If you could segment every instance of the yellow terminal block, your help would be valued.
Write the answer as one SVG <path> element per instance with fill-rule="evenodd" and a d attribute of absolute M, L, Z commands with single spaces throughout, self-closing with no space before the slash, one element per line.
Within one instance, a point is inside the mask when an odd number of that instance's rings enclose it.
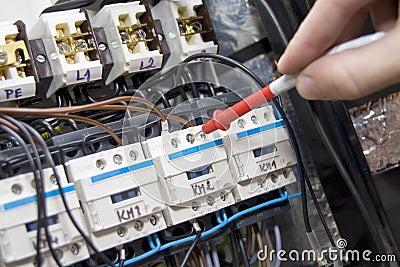
<path fill-rule="evenodd" d="M 16 25 L 8 23 L 0 24 L 0 102 L 15 100 L 21 99 L 34 96 L 36 93 L 36 82 L 33 73 L 30 56 L 26 44 L 24 40 L 19 40 L 19 31 Z"/>

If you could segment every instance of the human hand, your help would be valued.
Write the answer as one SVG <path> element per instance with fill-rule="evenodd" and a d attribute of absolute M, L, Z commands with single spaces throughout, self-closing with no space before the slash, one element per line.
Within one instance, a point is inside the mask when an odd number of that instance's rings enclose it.
<path fill-rule="evenodd" d="M 309 14 L 299 28 L 279 61 L 278 66 L 279 71 L 286 74 L 300 73 L 297 82 L 297 88 L 300 95 L 307 99 L 335 100 L 340 99 L 347 100 L 359 98 L 400 81 L 400 23 L 398 17 L 399 0 L 317 0 Z M 376 30 L 387 32 L 383 38 L 368 45 L 333 55 L 324 55 L 329 48 L 356 37 L 363 25 L 370 12 Z"/>

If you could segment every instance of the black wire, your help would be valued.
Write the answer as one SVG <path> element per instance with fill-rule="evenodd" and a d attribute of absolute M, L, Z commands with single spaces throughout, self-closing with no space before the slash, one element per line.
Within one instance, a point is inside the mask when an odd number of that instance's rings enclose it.
<path fill-rule="evenodd" d="M 243 238 L 241 234 L 240 230 L 236 230 L 235 233 L 235 237 L 239 244 L 239 246 L 242 258 L 243 258 L 243 262 L 245 267 L 250 267 L 249 261 L 247 257 L 246 252 L 244 245 Z"/>
<path fill-rule="evenodd" d="M 110 259 L 108 259 L 104 254 L 100 253 L 94 244 L 86 235 L 73 216 L 70 209 L 65 196 L 61 183 L 60 177 L 54 163 L 53 159 L 49 150 L 46 144 L 43 140 L 38 132 L 37 132 L 30 126 L 25 124 L 25 126 L 29 131 L 37 140 L 40 144 L 48 162 L 53 171 L 53 173 L 56 179 L 60 194 L 62 201 L 68 216 L 75 227 L 86 242 L 93 250 L 97 254 L 99 254 L 99 257 L 106 263 L 111 265 L 113 264 Z"/>
<path fill-rule="evenodd" d="M 43 171 L 38 150 L 33 142 L 33 148 L 35 152 L 35 156 L 37 161 L 37 166 L 41 173 L 41 179 L 42 180 L 38 179 L 39 185 L 36 185 L 40 192 L 37 196 L 40 198 L 42 214 L 42 218 L 39 222 L 42 224 L 37 226 L 37 233 L 40 237 L 41 227 L 44 227 L 45 233 L 46 238 L 49 249 L 50 252 L 58 267 L 63 267 L 57 255 L 54 250 L 54 248 L 51 242 L 52 238 L 49 232 L 47 218 L 47 211 L 46 200 L 44 194 L 45 191 L 43 182 L 44 178 Z M 40 134 L 30 126 L 24 122 L 20 122 L 7 115 L 1 114 L 1 116 L 11 122 L 15 125 L 21 130 L 25 127 L 25 134 L 29 137 L 29 133 L 33 136 L 34 134 L 37 141 L 41 141 L 44 143 Z M 37 243 L 37 250 L 40 246 L 40 243 Z M 38 199 L 37 203 L 39 203 L 39 199 Z"/>
<path fill-rule="evenodd" d="M 125 260 L 123 259 L 122 258 L 119 262 L 119 266 L 118 264 L 119 267 L 123 267 Z"/>
<path fill-rule="evenodd" d="M 232 232 L 229 234 L 231 246 L 233 254 L 232 257 L 233 255 L 233 267 L 235 267 L 239 266 L 239 264 L 237 248 L 236 240 L 233 233 Z"/>
<path fill-rule="evenodd" d="M 311 116 L 322 139 L 325 145 L 336 165 L 343 178 L 355 201 L 368 228 L 373 239 L 376 244 L 379 251 L 384 254 L 386 250 L 381 238 L 378 230 L 367 208 L 364 203 L 362 198 L 358 191 L 356 186 L 352 180 L 350 175 L 339 156 L 323 126 L 316 112 L 314 105 L 310 102 L 308 102 L 308 107 L 310 111 Z"/>
<path fill-rule="evenodd" d="M 197 245 L 200 240 L 202 231 L 200 228 L 200 230 L 196 230 L 196 236 L 193 242 L 190 247 L 187 251 L 181 264 L 181 267 L 185 267 L 186 266 L 190 256 L 194 249 Z"/>
<path fill-rule="evenodd" d="M 53 126 L 47 121 L 43 119 L 38 119 L 29 124 L 34 127 L 37 126 L 35 125 L 40 126 L 44 128 L 51 136 L 57 136 L 58 134 Z"/>
<path fill-rule="evenodd" d="M 6 132 L 17 140 L 22 148 L 24 150 L 31 168 L 34 177 L 36 189 L 37 207 L 37 231 L 36 242 L 37 246 L 36 251 L 36 265 L 39 267 L 41 266 L 41 247 L 40 245 L 42 241 L 41 238 L 40 231 L 42 224 L 43 215 L 42 214 L 43 210 L 42 206 L 43 206 L 40 187 L 41 182 L 40 182 L 37 170 L 32 156 L 30 152 L 28 147 L 20 136 L 14 131 L 8 127 L 4 125 L 0 125 L 1 129 Z"/>

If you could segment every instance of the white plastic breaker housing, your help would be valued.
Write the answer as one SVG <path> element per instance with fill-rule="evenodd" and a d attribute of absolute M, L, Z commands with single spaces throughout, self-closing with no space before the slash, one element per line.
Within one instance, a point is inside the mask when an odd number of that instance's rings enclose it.
<path fill-rule="evenodd" d="M 27 173 L 6 179 L 0 180 L 0 258 L 1 266 L 34 266 L 37 245 L 40 246 L 43 257 L 44 266 L 55 266 L 56 264 L 51 255 L 44 230 L 42 232 L 42 243 L 36 244 L 37 226 L 37 216 L 36 187 L 33 173 Z M 64 267 L 89 258 L 89 253 L 85 241 L 74 226 L 68 216 L 62 201 L 56 180 L 54 175 L 52 169 L 44 169 L 44 181 L 48 228 L 51 236 L 51 244 L 60 256 L 60 261 Z M 62 166 L 57 166 L 57 170 L 66 199 L 72 214 L 80 227 L 85 229 L 83 217 L 76 194 L 74 185 L 67 182 L 64 170 Z"/>
<path fill-rule="evenodd" d="M 85 13 L 77 9 L 64 11 L 47 13 L 41 15 L 38 21 L 33 26 L 30 31 L 30 39 L 42 39 L 53 74 L 53 79 L 46 94 L 48 98 L 60 88 L 79 84 L 88 83 L 102 79 L 103 67 L 98 57 L 97 45 L 95 44 L 89 22 L 86 17 Z"/>
<path fill-rule="evenodd" d="M 291 146 L 284 121 L 275 117 L 272 106 L 266 106 L 254 110 L 248 113 L 231 123 L 231 127 L 223 138 L 226 150 L 229 157 L 229 163 L 231 170 L 238 182 L 234 190 L 234 195 L 237 202 L 243 200 L 280 188 L 296 181 L 295 176 L 291 167 L 296 163 L 295 155 Z"/>
<path fill-rule="evenodd" d="M 167 228 L 162 211 L 165 207 L 162 198 L 152 159 L 145 159 L 140 143 L 129 145 L 112 149 L 72 160 L 67 163 L 67 171 L 75 184 L 78 196 L 82 206 L 92 240 L 99 249 L 104 250 L 132 241 Z"/>
<path fill-rule="evenodd" d="M 148 140 L 142 143 L 147 158 L 152 158 L 159 178 L 167 208 L 168 213 L 167 220 L 168 225 L 173 225 L 199 217 L 231 205 L 235 204 L 231 190 L 235 183 L 228 166 L 227 157 L 220 134 L 216 132 L 206 135 L 200 136 L 192 140 L 193 136 L 202 129 L 198 126 L 162 135 Z"/>
<path fill-rule="evenodd" d="M 154 36 L 146 36 L 146 31 L 141 27 L 148 27 L 138 18 L 146 12 L 145 6 L 138 1 L 133 1 L 135 2 L 106 5 L 93 17 L 92 24 L 97 27 L 103 27 L 106 33 L 107 41 L 111 51 L 114 64 L 106 80 L 106 84 L 110 83 L 119 76 L 161 68 L 163 59 L 163 56 L 158 49 L 152 51 L 147 45 L 147 39 L 157 38 L 154 31 L 151 31 Z"/>
<path fill-rule="evenodd" d="M 0 24 L 0 50 L 2 54 L 0 61 L 0 102 L 23 99 L 24 98 L 35 96 L 36 92 L 36 84 L 34 76 L 30 76 L 24 69 L 30 58 L 25 42 L 22 40 L 16 40 L 16 38 L 19 33 L 17 26 L 9 22 L 9 23 L 4 22 Z"/>
<path fill-rule="evenodd" d="M 203 0 L 165 0 L 162 1 L 152 8 L 153 17 L 161 20 L 166 39 L 170 49 L 171 54 L 165 65 L 167 67 L 175 65 L 181 62 L 190 55 L 201 53 L 217 53 L 218 47 L 213 41 L 204 41 L 200 33 L 197 33 L 185 36 L 181 34 L 177 19 L 186 19 L 194 21 L 197 16 L 195 9 L 199 6 L 203 5 Z M 189 30 L 193 30 L 193 26 L 189 25 Z"/>

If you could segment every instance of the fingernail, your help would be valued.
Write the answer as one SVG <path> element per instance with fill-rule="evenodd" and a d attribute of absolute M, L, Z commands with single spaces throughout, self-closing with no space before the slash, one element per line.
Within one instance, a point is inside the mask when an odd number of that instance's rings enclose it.
<path fill-rule="evenodd" d="M 310 99 L 318 99 L 320 96 L 319 91 L 313 79 L 308 76 L 304 75 L 300 75 L 297 82 L 297 89 L 299 93 L 303 98 Z"/>
<path fill-rule="evenodd" d="M 280 67 L 285 60 L 285 52 L 279 59 L 277 64 L 278 68 Z"/>

